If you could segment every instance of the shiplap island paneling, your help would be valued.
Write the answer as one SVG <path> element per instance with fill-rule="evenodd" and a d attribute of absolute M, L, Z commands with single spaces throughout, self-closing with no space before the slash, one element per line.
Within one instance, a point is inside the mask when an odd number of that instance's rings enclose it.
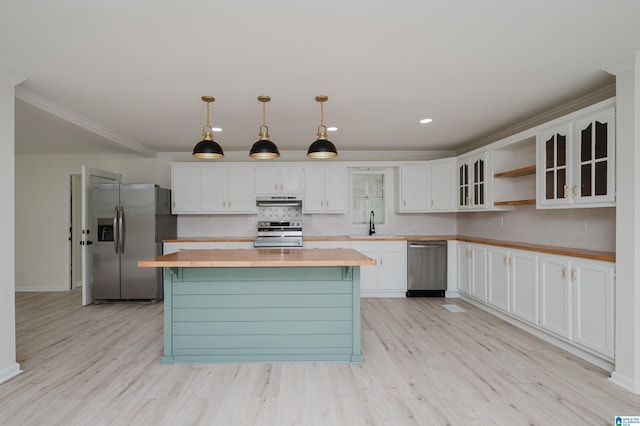
<path fill-rule="evenodd" d="M 363 361 L 360 344 L 360 266 L 376 264 L 374 260 L 352 249 L 259 249 L 215 250 L 185 250 L 139 262 L 140 267 L 164 267 L 164 354 L 160 362 L 164 364 L 208 362 L 246 362 L 337 361 L 358 363 Z"/>

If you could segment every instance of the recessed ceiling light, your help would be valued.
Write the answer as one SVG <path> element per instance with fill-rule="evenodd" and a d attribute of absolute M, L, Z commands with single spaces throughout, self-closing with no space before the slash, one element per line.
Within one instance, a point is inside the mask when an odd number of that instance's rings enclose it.
<path fill-rule="evenodd" d="M 222 132 L 222 128 L 217 127 L 213 127 L 212 130 L 214 132 Z"/>
<path fill-rule="evenodd" d="M 431 123 L 433 120 L 430 118 L 425 118 L 420 120 L 419 119 L 419 123 L 424 124 Z"/>
<path fill-rule="evenodd" d="M 326 130 L 331 132 L 339 130 L 338 129 L 338 128 L 334 126 L 330 126 L 332 127 L 327 127 L 327 129 Z"/>

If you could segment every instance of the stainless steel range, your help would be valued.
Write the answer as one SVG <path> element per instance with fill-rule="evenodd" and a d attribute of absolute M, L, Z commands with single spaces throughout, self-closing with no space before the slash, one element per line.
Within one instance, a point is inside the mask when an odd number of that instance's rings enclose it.
<path fill-rule="evenodd" d="M 275 196 L 271 197 L 262 197 L 257 200 L 258 212 L 258 229 L 257 236 L 254 240 L 254 247 L 261 248 L 294 248 L 303 246 L 302 233 L 302 200 L 294 196 Z"/>

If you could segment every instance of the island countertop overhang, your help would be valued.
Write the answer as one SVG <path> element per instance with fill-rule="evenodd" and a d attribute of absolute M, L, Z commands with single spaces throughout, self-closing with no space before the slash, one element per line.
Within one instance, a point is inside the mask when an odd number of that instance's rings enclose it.
<path fill-rule="evenodd" d="M 222 249 L 184 250 L 144 260 L 138 262 L 139 267 L 244 267 L 316 267 L 339 266 L 366 266 L 375 265 L 376 261 L 353 249 L 297 249 Z"/>

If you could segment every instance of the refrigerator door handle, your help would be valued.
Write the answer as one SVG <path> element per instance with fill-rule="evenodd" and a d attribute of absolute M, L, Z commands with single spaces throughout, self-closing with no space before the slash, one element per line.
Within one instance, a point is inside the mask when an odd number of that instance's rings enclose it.
<path fill-rule="evenodd" d="M 126 224 L 124 208 L 121 205 L 120 209 L 119 226 L 120 230 L 119 234 L 120 246 L 120 254 L 124 254 L 125 249 L 126 235 Z"/>
<path fill-rule="evenodd" d="M 114 236 L 113 240 L 114 244 L 114 248 L 115 254 L 118 254 L 119 244 L 119 230 L 118 226 L 119 218 L 119 213 L 117 205 L 114 210 L 113 219 L 113 230 Z"/>

